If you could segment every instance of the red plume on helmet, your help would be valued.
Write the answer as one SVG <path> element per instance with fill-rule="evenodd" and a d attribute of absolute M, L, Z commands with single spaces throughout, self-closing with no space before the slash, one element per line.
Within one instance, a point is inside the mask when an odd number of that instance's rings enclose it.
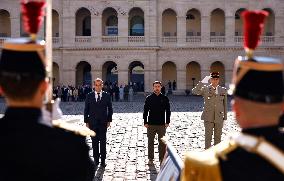
<path fill-rule="evenodd" d="M 246 50 L 247 51 L 251 51 L 255 50 L 260 40 L 260 36 L 262 33 L 264 26 L 264 22 L 269 13 L 266 11 L 260 10 L 262 11 L 245 11 L 241 14 L 243 18 L 244 22 L 244 47 Z"/>
<path fill-rule="evenodd" d="M 44 8 L 46 4 L 47 3 L 43 0 L 22 0 L 21 3 L 22 18 L 24 26 L 25 31 L 30 34 L 33 39 L 36 34 L 37 34 L 43 21 L 44 12 Z"/>

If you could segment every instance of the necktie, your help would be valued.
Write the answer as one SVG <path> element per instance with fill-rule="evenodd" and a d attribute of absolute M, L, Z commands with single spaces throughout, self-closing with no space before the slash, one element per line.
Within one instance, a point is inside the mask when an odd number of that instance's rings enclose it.
<path fill-rule="evenodd" d="M 100 93 L 97 93 L 98 97 L 97 98 L 97 102 L 100 101 Z"/>

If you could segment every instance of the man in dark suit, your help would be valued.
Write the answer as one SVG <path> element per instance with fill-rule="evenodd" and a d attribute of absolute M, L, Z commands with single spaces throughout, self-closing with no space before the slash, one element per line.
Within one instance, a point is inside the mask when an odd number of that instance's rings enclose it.
<path fill-rule="evenodd" d="M 51 124 L 51 120 L 48 120 L 50 124 L 46 124 L 43 118 L 42 110 L 44 97 L 49 85 L 45 66 L 46 60 L 44 55 L 45 51 L 45 46 L 41 44 L 33 43 L 28 39 L 10 40 L 4 43 L 0 59 L 0 88 L 5 97 L 7 108 L 3 117 L 0 121 L 0 142 L 1 146 L 0 153 L 0 180 L 5 181 L 28 180 L 33 181 L 37 180 L 46 181 L 58 181 L 69 180 L 67 181 L 92 180 L 94 173 L 94 166 L 92 161 L 89 156 L 89 148 L 85 142 L 85 137 L 57 127 Z"/>
<path fill-rule="evenodd" d="M 107 128 L 110 127 L 110 124 L 112 120 L 112 116 L 113 112 L 111 100 L 110 95 L 102 90 L 103 86 L 103 82 L 101 79 L 97 78 L 94 82 L 95 91 L 92 92 L 87 95 L 85 102 L 84 117 L 84 121 L 90 129 L 91 129 L 96 132 L 97 135 L 94 137 L 92 137 L 92 143 L 94 160 L 96 165 L 100 164 L 99 163 L 99 157 L 101 157 L 101 166 L 104 167 L 106 166 L 105 160 L 106 158 L 106 138 Z M 100 143 L 100 148 L 99 146 Z"/>

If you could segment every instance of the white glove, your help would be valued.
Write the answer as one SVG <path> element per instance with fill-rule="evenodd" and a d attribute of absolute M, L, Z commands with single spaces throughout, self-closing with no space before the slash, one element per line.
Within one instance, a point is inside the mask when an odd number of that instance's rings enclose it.
<path fill-rule="evenodd" d="M 203 80 L 201 82 L 205 84 L 208 84 L 211 77 L 209 76 L 205 76 Z"/>
<path fill-rule="evenodd" d="M 61 99 L 57 98 L 52 105 L 52 116 L 51 113 L 46 109 L 45 105 L 42 109 L 42 119 L 41 123 L 46 125 L 48 126 L 52 126 L 52 120 L 57 120 L 62 118 L 63 114 L 59 106 L 60 102 L 60 100 Z"/>
<path fill-rule="evenodd" d="M 63 114 L 60 108 L 60 106 L 59 106 L 61 101 L 60 98 L 57 98 L 54 102 L 54 104 L 52 106 L 52 120 L 57 120 L 62 118 L 63 116 Z"/>

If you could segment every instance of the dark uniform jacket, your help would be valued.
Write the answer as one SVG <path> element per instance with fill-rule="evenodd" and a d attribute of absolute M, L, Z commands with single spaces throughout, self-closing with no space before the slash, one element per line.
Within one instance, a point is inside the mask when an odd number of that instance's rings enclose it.
<path fill-rule="evenodd" d="M 251 180 L 260 181 L 277 181 L 284 180 L 284 174 L 277 169 L 269 162 L 260 156 L 253 153 L 247 151 L 240 147 L 239 147 L 234 150 L 226 155 L 227 159 L 219 159 L 220 163 L 221 172 L 223 181 L 253 181 Z M 243 130 L 243 133 L 259 137 L 260 136 L 264 138 L 275 146 L 279 149 L 284 153 L 284 134 L 280 132 L 278 126 L 274 126 L 272 127 L 267 127 Z"/>
<path fill-rule="evenodd" d="M 102 95 L 99 101 L 96 101 L 95 92 L 93 91 L 87 95 L 85 102 L 84 117 L 84 122 L 90 124 L 90 128 L 93 129 L 98 127 L 101 125 L 106 125 L 107 123 L 112 121 L 112 117 L 113 111 L 112 106 L 111 99 L 110 95 L 103 91 L 102 94 Z"/>
<path fill-rule="evenodd" d="M 284 126 L 284 112 L 283 112 L 279 119 L 279 126 L 283 128 Z"/>
<path fill-rule="evenodd" d="M 164 125 L 165 123 L 169 124 L 170 122 L 170 116 L 171 114 L 169 101 L 168 97 L 162 94 L 159 94 L 158 96 L 154 93 L 150 94 L 152 95 L 147 96 L 146 100 L 145 100 L 143 117 L 144 121 L 144 124 L 155 125 Z M 165 118 L 165 111 L 166 113 L 166 121 Z"/>
<path fill-rule="evenodd" d="M 192 89 L 192 93 L 196 95 L 202 95 L 204 99 L 204 109 L 201 116 L 201 119 L 207 122 L 221 123 L 225 120 L 227 120 L 227 92 L 225 87 L 218 86 L 217 88 L 218 90 L 218 94 L 216 94 L 216 92 L 211 84 L 207 85 L 201 82 L 200 82 Z"/>
<path fill-rule="evenodd" d="M 202 152 L 190 152 L 185 155 L 185 165 L 182 172 L 181 181 L 280 181 L 284 180 L 284 174 L 269 161 L 257 153 L 253 150 L 248 151 L 244 147 L 239 145 L 234 139 L 222 142 L 221 143 L 210 148 Z M 278 125 L 274 126 L 243 130 L 243 135 L 252 136 L 264 139 L 275 147 L 284 154 L 284 134 L 279 129 Z"/>
<path fill-rule="evenodd" d="M 51 127 L 41 124 L 41 110 L 34 108 L 8 108 L 5 113 L 4 117 L 0 121 L 0 142 L 1 146 L 0 151 L 0 181 L 17 181 L 21 180 L 34 181 L 82 181 L 89 180 L 93 175 L 94 167 L 92 162 L 89 157 L 89 149 L 85 142 L 85 137 L 73 134 L 72 132 L 68 132 L 60 128 Z"/>

